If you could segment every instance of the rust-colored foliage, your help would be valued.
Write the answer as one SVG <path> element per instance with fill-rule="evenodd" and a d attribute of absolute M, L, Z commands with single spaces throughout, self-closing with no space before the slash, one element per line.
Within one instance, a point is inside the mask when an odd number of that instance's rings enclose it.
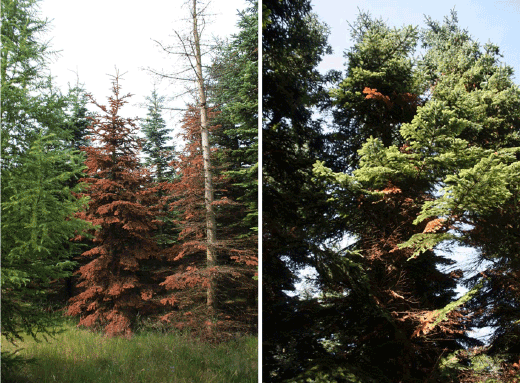
<path fill-rule="evenodd" d="M 147 187 L 150 175 L 140 166 L 138 155 L 141 145 L 135 136 L 136 130 L 134 119 L 121 118 L 120 110 L 130 95 L 120 96 L 119 76 L 115 75 L 113 82 L 113 94 L 109 99 L 109 106 L 103 106 L 91 99 L 104 113 L 93 119 L 91 127 L 91 138 L 93 145 L 82 149 L 87 153 L 85 182 L 89 185 L 86 193 L 90 198 L 89 209 L 82 214 L 82 218 L 98 226 L 94 234 L 94 247 L 81 255 L 91 261 L 78 269 L 81 281 L 78 285 L 83 291 L 71 299 L 68 308 L 68 314 L 81 317 L 79 325 L 90 327 L 103 327 L 106 334 L 110 336 L 117 335 L 130 336 L 132 323 L 137 313 L 150 303 L 153 293 L 153 287 L 148 286 L 139 275 L 142 265 L 159 253 L 151 234 L 158 224 L 154 217 L 158 214 L 152 209 L 155 192 Z"/>
<path fill-rule="evenodd" d="M 388 109 L 390 109 L 393 107 L 393 103 L 390 99 L 390 97 L 386 96 L 381 93 L 376 90 L 378 89 L 373 89 L 366 87 L 365 87 L 362 94 L 366 94 L 365 98 L 368 99 L 373 99 L 377 100 L 382 101 L 384 102 Z"/>
<path fill-rule="evenodd" d="M 162 184 L 163 188 L 167 190 L 168 194 L 164 199 L 170 201 L 169 206 L 170 210 L 181 213 L 175 222 L 181 230 L 178 236 L 179 244 L 168 251 L 171 260 L 176 261 L 181 259 L 186 255 L 206 252 L 206 226 L 205 222 L 206 212 L 204 202 L 204 175 L 201 142 L 201 135 L 199 111 L 191 106 L 184 116 L 181 136 L 186 143 L 184 150 L 171 165 L 176 169 L 176 173 L 180 176 L 175 182 Z M 213 117 L 211 112 L 209 118 Z M 216 200 L 216 204 L 221 201 Z"/>
<path fill-rule="evenodd" d="M 406 92 L 402 94 L 398 94 L 394 92 L 389 96 L 383 94 L 375 89 L 366 87 L 362 90 L 364 95 L 367 100 L 371 99 L 383 102 L 388 110 L 392 109 L 396 104 L 402 108 L 409 108 L 415 110 L 419 104 L 419 98 L 414 94 Z"/>
<path fill-rule="evenodd" d="M 434 233 L 441 229 L 443 225 L 443 224 L 446 220 L 443 218 L 436 218 L 438 219 L 434 219 L 428 222 L 424 230 L 423 229 L 423 233 Z"/>
<path fill-rule="evenodd" d="M 225 302 L 233 301 L 235 296 L 247 291 L 251 296 L 256 297 L 256 283 L 253 279 L 258 263 L 256 242 L 250 238 L 240 238 L 237 226 L 241 211 L 245 209 L 243 205 L 232 200 L 228 191 L 231 180 L 222 175 L 225 165 L 220 164 L 213 169 L 214 176 L 215 196 L 214 206 L 218 226 L 217 233 L 217 267 L 206 267 L 206 212 L 204 202 L 204 177 L 199 110 L 190 106 L 184 117 L 182 137 L 186 143 L 184 150 L 172 164 L 180 176 L 176 181 L 162 185 L 168 192 L 166 198 L 169 202 L 169 208 L 178 215 L 175 223 L 179 229 L 178 243 L 164 251 L 165 256 L 173 265 L 175 272 L 167 275 L 161 285 L 173 293 L 160 301 L 172 310 L 160 318 L 179 327 L 187 327 L 201 329 L 208 329 L 207 322 L 216 323 L 219 330 L 245 321 L 252 322 L 256 312 L 241 312 L 234 316 L 222 315 Z M 207 290 L 210 286 L 210 279 L 216 280 L 218 305 L 217 316 L 223 319 L 212 322 L 217 318 L 208 318 L 208 311 L 205 302 Z M 213 157 L 218 160 L 219 149 L 212 149 Z M 208 117 L 210 121 L 216 116 L 211 110 Z M 210 131 L 217 130 L 219 126 L 213 126 Z M 213 163 L 219 162 L 212 159 Z"/>
<path fill-rule="evenodd" d="M 390 182 L 376 195 L 364 194 L 357 197 L 359 215 L 365 218 L 358 234 L 362 257 L 358 259 L 362 264 L 367 276 L 366 288 L 370 291 L 368 305 L 378 308 L 372 312 L 385 312 L 380 316 L 374 315 L 368 319 L 371 323 L 356 340 L 361 348 L 368 344 L 386 345 L 391 344 L 400 344 L 399 349 L 381 347 L 381 358 L 387 358 L 389 365 L 396 362 L 404 375 L 422 373 L 429 373 L 426 366 L 434 365 L 437 357 L 443 349 L 456 349 L 457 345 L 455 339 L 465 331 L 459 312 L 452 312 L 445 321 L 433 328 L 432 324 L 436 318 L 435 311 L 448 303 L 451 296 L 449 290 L 456 285 L 455 278 L 440 271 L 435 267 L 436 261 L 442 264 L 443 260 L 432 251 L 428 251 L 419 258 L 410 260 L 413 250 L 409 248 L 400 248 L 398 245 L 409 239 L 410 233 L 435 232 L 443 226 L 443 219 L 434 220 L 417 225 L 413 223 L 419 213 L 421 204 L 429 198 L 428 194 L 421 191 L 419 187 L 402 182 Z M 359 281 L 351 280 L 352 290 Z"/>
<path fill-rule="evenodd" d="M 401 139 L 395 134 L 396 130 L 392 128 L 403 123 L 411 122 L 421 101 L 418 95 L 410 92 L 397 93 L 396 91 L 392 91 L 373 88 L 365 86 L 362 91 L 364 97 L 363 106 L 362 130 L 367 139 L 370 136 L 381 139 L 385 147 L 388 147 Z"/>

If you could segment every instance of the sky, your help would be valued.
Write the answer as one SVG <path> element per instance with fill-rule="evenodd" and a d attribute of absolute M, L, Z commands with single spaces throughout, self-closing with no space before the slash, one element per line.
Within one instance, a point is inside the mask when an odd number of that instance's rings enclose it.
<path fill-rule="evenodd" d="M 324 71 L 331 69 L 344 70 L 344 63 L 343 52 L 351 46 L 350 33 L 348 23 L 353 23 L 359 13 L 358 8 L 362 11 L 368 11 L 374 17 L 381 18 L 391 26 L 400 27 L 404 25 L 417 25 L 421 28 L 425 27 L 425 14 L 433 19 L 442 23 L 444 17 L 449 15 L 452 8 L 456 10 L 460 27 L 467 29 L 470 34 L 482 44 L 490 41 L 499 46 L 503 55 L 503 62 L 513 67 L 515 71 L 515 83 L 520 85 L 520 0 L 443 0 L 427 1 L 405 0 L 351 0 L 339 2 L 334 0 L 313 0 L 313 10 L 330 28 L 329 42 L 335 54 L 325 57 L 319 68 Z"/>
<path fill-rule="evenodd" d="M 45 37 L 52 40 L 50 49 L 60 51 L 59 55 L 50 66 L 51 73 L 55 78 L 55 83 L 62 91 L 67 92 L 68 84 L 75 85 L 78 79 L 102 106 L 107 104 L 107 97 L 111 95 L 111 75 L 115 75 L 116 67 L 123 76 L 120 82 L 122 94 L 130 93 L 134 95 L 120 113 L 125 117 L 146 117 L 145 97 L 150 96 L 154 85 L 154 76 L 144 69 L 150 68 L 171 73 L 185 65 L 172 55 L 165 54 L 153 39 L 167 45 L 178 43 L 174 31 L 183 31 L 186 27 L 184 20 L 188 15 L 186 0 L 152 0 L 144 1 L 106 0 L 72 1 L 62 0 L 42 0 L 40 4 L 40 17 L 49 19 L 51 28 Z M 217 36 L 221 38 L 228 37 L 237 32 L 238 11 L 247 8 L 246 0 L 211 0 L 208 9 L 208 22 L 204 34 L 208 41 Z M 166 80 L 156 85 L 160 95 L 170 97 L 184 92 L 185 85 L 181 83 L 171 84 Z M 175 127 L 182 116 L 178 113 L 166 112 L 163 116 L 170 127 Z M 184 108 L 186 98 L 167 103 L 170 108 Z"/>

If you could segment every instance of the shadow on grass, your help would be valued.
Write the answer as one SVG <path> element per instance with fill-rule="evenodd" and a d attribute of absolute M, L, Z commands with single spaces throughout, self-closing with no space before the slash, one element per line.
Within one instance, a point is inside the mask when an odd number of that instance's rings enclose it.
<path fill-rule="evenodd" d="M 104 357 L 95 358 L 79 361 L 75 361 L 68 358 L 51 357 L 44 360 L 38 359 L 25 364 L 17 371 L 12 370 L 11 373 L 2 379 L 2 383 L 45 383 L 49 382 L 72 383 L 86 383 L 123 382 L 117 378 L 128 378 L 128 374 L 120 370 L 114 361 Z M 132 380 L 127 382 L 142 382 L 138 379 Z"/>
<path fill-rule="evenodd" d="M 181 367 L 178 372 L 171 366 L 165 366 L 158 369 L 157 366 L 152 366 L 148 369 L 143 367 L 140 363 L 131 368 L 126 365 L 121 365 L 116 361 L 101 357 L 75 362 L 65 358 L 52 358 L 25 365 L 21 370 L 5 379 L 1 379 L 3 383 L 98 383 L 113 383 L 117 382 L 128 383 L 144 383 L 213 382 L 253 382 L 257 380 L 252 378 L 251 373 L 238 366 L 233 372 L 219 373 L 219 366 L 213 365 L 194 365 L 197 371 L 187 371 Z"/>

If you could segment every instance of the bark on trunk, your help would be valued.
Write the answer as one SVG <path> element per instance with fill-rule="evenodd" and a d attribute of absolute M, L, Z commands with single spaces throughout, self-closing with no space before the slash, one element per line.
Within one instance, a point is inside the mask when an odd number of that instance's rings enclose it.
<path fill-rule="evenodd" d="M 196 72 L 199 95 L 202 145 L 204 167 L 205 189 L 206 222 L 207 234 L 207 267 L 211 269 L 215 267 L 217 263 L 216 250 L 216 222 L 213 204 L 214 198 L 214 191 L 212 181 L 212 176 L 208 125 L 205 86 L 202 70 L 202 58 L 200 46 L 200 38 L 198 30 L 197 0 L 193 0 L 193 30 L 196 66 Z M 210 270 L 209 280 L 209 284 L 207 292 L 207 304 L 210 314 L 215 313 L 215 306 L 216 302 L 215 297 L 215 279 Z"/>

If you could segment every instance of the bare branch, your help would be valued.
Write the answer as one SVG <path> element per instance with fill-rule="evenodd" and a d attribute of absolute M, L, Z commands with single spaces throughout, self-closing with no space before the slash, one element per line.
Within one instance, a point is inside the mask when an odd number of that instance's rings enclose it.
<path fill-rule="evenodd" d="M 192 61 L 192 56 L 193 58 L 196 52 L 195 51 L 192 46 L 192 51 L 194 54 L 192 55 L 187 54 L 188 53 L 188 49 L 187 49 L 185 40 L 182 39 L 180 35 L 176 30 L 175 32 L 181 43 L 185 52 L 186 52 L 186 58 L 187 58 L 190 65 L 193 71 L 197 74 L 197 71 L 195 66 Z"/>
<path fill-rule="evenodd" d="M 179 52 L 171 51 L 170 49 L 174 47 L 167 47 L 165 46 L 160 42 L 154 39 L 151 40 L 161 47 L 161 49 L 165 51 L 166 53 L 176 55 L 183 55 L 181 56 L 189 55 L 193 55 L 186 52 L 187 51 Z M 181 39 L 180 36 L 179 39 Z M 175 33 L 177 33 L 176 31 Z"/>
<path fill-rule="evenodd" d="M 170 75 L 163 73 L 158 72 L 150 68 L 145 69 L 155 75 L 165 78 L 172 79 L 170 80 L 188 81 L 193 82 L 197 79 L 189 78 L 178 77 L 174 75 Z"/>

